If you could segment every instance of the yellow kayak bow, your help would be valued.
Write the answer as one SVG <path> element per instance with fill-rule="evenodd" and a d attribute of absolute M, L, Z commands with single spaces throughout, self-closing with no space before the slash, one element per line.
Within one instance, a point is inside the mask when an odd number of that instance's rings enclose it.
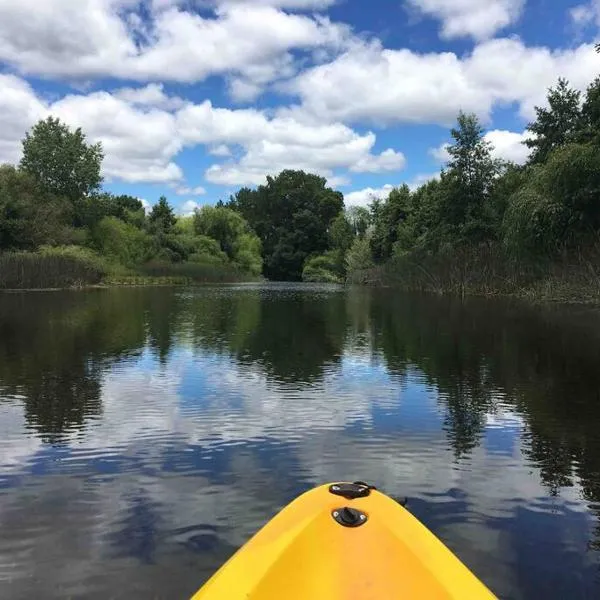
<path fill-rule="evenodd" d="M 211 578 L 192 600 L 363 600 L 436 599 L 484 600 L 496 598 L 439 539 L 397 502 L 366 484 L 358 482 L 324 485 L 304 494 L 292 502 L 268 523 Z"/>

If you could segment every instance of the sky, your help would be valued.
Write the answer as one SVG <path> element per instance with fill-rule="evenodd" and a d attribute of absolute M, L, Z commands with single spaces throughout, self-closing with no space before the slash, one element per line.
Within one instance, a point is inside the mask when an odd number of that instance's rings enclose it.
<path fill-rule="evenodd" d="M 534 107 L 545 104 L 546 90 L 561 76 L 582 91 L 600 72 L 600 56 L 593 51 L 600 29 L 600 0 L 291 0 L 0 0 L 0 162 L 18 163 L 23 135 L 36 121 L 51 114 L 74 127 L 82 127 L 91 142 L 102 141 L 105 153 L 103 173 L 107 190 L 137 196 L 152 205 L 164 194 L 181 214 L 228 197 L 242 186 L 256 186 L 286 168 L 297 168 L 327 176 L 330 185 L 343 192 L 347 205 L 366 205 L 371 199 L 404 182 L 413 187 L 438 173 L 445 159 L 449 132 L 460 110 L 478 114 L 498 157 L 523 162 L 527 157 L 525 128 L 535 115 Z"/>

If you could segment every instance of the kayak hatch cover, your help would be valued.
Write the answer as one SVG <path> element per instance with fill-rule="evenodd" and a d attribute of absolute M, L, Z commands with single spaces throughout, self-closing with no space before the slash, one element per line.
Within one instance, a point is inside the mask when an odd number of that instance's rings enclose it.
<path fill-rule="evenodd" d="M 431 532 L 396 501 L 363 482 L 329 484 L 309 491 L 292 502 L 269 522 L 218 571 L 191 600 L 360 600 L 439 599 L 482 600 L 496 598 L 457 557 Z"/>

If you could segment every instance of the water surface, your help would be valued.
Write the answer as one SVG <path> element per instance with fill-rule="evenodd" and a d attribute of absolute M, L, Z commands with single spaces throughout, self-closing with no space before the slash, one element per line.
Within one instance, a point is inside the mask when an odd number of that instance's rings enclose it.
<path fill-rule="evenodd" d="M 331 480 L 366 479 L 393 496 L 409 498 L 409 508 L 502 598 L 600 598 L 600 314 L 590 308 L 530 307 L 514 302 L 465 301 L 339 287 L 270 285 L 180 289 L 125 289 L 0 295 L 0 598 L 187 598 L 272 515 L 302 491 Z"/>

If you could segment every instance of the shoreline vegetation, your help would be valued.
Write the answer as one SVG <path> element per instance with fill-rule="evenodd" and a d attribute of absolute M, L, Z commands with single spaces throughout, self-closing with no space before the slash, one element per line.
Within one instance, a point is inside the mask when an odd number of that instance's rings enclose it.
<path fill-rule="evenodd" d="M 0 290 L 73 288 L 120 285 L 170 285 L 264 281 L 294 281 L 344 283 L 392 287 L 408 291 L 458 295 L 511 296 L 535 301 L 600 302 L 600 76 L 581 94 L 562 79 L 548 91 L 546 107 L 536 107 L 536 117 L 522 137 L 530 155 L 522 166 L 497 158 L 476 115 L 460 113 L 444 151 L 448 158 L 440 174 L 413 190 L 405 184 L 391 189 L 386 198 L 373 198 L 368 206 L 344 207 L 344 194 L 328 186 L 325 177 L 297 170 L 285 170 L 254 189 L 244 187 L 225 201 L 199 208 L 191 215 L 177 216 L 164 195 L 149 211 L 137 197 L 110 194 L 101 187 L 102 145 L 87 143 L 85 134 L 51 117 L 36 124 L 24 139 L 21 164 L 0 166 Z"/>

